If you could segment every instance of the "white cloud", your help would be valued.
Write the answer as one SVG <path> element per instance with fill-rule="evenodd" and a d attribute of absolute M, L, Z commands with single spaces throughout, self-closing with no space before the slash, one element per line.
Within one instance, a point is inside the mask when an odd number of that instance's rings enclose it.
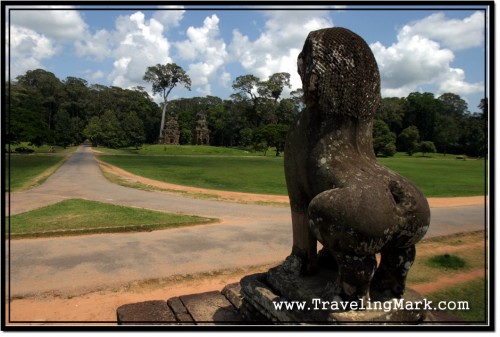
<path fill-rule="evenodd" d="M 109 52 L 110 56 L 114 58 L 113 69 L 109 75 L 108 78 L 113 85 L 128 88 L 140 85 L 144 85 L 142 78 L 148 66 L 152 66 L 159 63 L 163 64 L 171 62 L 169 55 L 169 51 L 170 45 L 168 41 L 163 35 L 163 26 L 160 22 L 153 18 L 146 20 L 145 15 L 141 12 L 137 12 L 129 16 L 121 16 L 116 19 L 115 28 L 117 29 L 111 33 L 110 40 L 112 48 Z"/>
<path fill-rule="evenodd" d="M 225 71 L 220 75 L 219 79 L 219 83 L 222 87 L 226 88 L 230 88 L 231 74 Z"/>
<path fill-rule="evenodd" d="M 93 81 L 97 81 L 105 77 L 105 73 L 103 71 L 99 70 L 97 71 L 89 71 L 89 76 Z"/>
<path fill-rule="evenodd" d="M 424 85 L 435 85 L 439 93 L 450 92 L 463 95 L 479 92 L 483 89 L 482 83 L 466 83 L 464 70 L 450 67 L 456 55 L 451 49 L 442 47 L 434 38 L 445 44 L 459 50 L 477 45 L 471 42 L 468 37 L 462 41 L 452 32 L 454 27 L 457 31 L 462 31 L 462 24 L 470 23 L 473 31 L 477 25 L 477 12 L 464 20 L 446 20 L 442 14 L 434 14 L 405 26 L 400 30 L 397 36 L 397 41 L 388 47 L 379 42 L 374 43 L 370 46 L 376 58 L 381 74 L 383 96 L 405 96 Z M 476 35 L 476 39 L 481 41 L 481 35 Z"/>
<path fill-rule="evenodd" d="M 84 39 L 75 42 L 75 51 L 78 57 L 82 57 L 87 56 L 94 57 L 98 60 L 102 60 L 105 58 L 110 56 L 111 50 L 111 40 L 112 36 L 109 32 L 103 29 L 98 31 L 93 35 L 87 32 Z"/>
<path fill-rule="evenodd" d="M 442 82 L 439 87 L 439 94 L 448 93 L 446 92 L 459 93 L 465 95 L 480 92 L 484 89 L 484 83 L 468 83 L 464 81 L 465 77 L 465 74 L 463 70 L 458 68 L 450 68 L 448 73 L 447 79 Z"/>
<path fill-rule="evenodd" d="M 481 46 L 484 41 L 485 18 L 484 13 L 478 11 L 467 17 L 462 20 L 456 19 L 447 19 L 443 13 L 435 13 L 419 21 L 414 22 L 404 26 L 400 33 L 402 40 L 406 36 L 413 36 L 417 35 L 426 37 L 439 42 L 444 46 L 453 50 L 458 50 Z"/>
<path fill-rule="evenodd" d="M 11 75 L 14 77 L 25 73 L 26 71 L 44 67 L 42 60 L 51 58 L 62 50 L 63 43 L 82 38 L 87 28 L 86 24 L 78 12 L 67 7 L 47 6 L 40 6 L 40 9 L 26 10 L 17 10 L 14 8 L 10 8 L 10 41 L 6 40 L 8 44 L 7 49 L 10 53 L 11 59 Z"/>
<path fill-rule="evenodd" d="M 159 6 L 160 10 L 156 11 L 153 15 L 153 18 L 162 24 L 165 30 L 166 30 L 172 27 L 178 27 L 183 18 L 185 11 L 183 6 L 177 6 Z"/>
<path fill-rule="evenodd" d="M 238 30 L 233 31 L 233 38 L 229 47 L 233 60 L 239 61 L 246 70 L 262 79 L 266 79 L 275 72 L 289 72 L 291 76 L 292 91 L 302 87 L 300 78 L 297 72 L 297 57 L 309 32 L 323 28 L 332 27 L 333 23 L 329 17 L 327 11 L 294 11 L 278 10 L 264 12 L 268 19 L 267 19 L 264 30 L 256 40 L 251 41 L 248 36 L 244 35 Z"/>
<path fill-rule="evenodd" d="M 199 27 L 190 26 L 186 32 L 187 39 L 175 44 L 180 58 L 193 62 L 188 66 L 187 73 L 192 80 L 192 84 L 196 91 L 206 94 L 211 94 L 211 87 L 209 83 L 217 73 L 219 69 L 225 62 L 227 58 L 226 44 L 219 36 L 219 19 L 216 14 L 204 18 L 203 26 Z M 200 86 L 200 88 L 195 87 Z"/>
<path fill-rule="evenodd" d="M 78 11 L 67 8 L 60 8 L 62 9 L 41 10 L 43 9 L 33 10 L 11 10 L 10 12 L 11 24 L 24 27 L 32 30 L 44 35 L 49 38 L 55 39 L 59 41 L 63 40 L 67 41 L 68 40 L 81 39 L 88 27 L 80 15 Z"/>
<path fill-rule="evenodd" d="M 27 28 L 11 25 L 10 28 L 10 41 L 11 70 L 11 76 L 14 78 L 25 73 L 27 70 L 31 70 L 43 67 L 41 60 L 49 58 L 58 53 L 60 48 L 44 35 Z"/>

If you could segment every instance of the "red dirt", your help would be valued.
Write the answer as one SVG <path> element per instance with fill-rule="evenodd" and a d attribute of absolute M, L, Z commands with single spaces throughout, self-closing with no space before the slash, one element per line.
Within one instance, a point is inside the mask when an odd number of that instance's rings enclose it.
<path fill-rule="evenodd" d="M 102 290 L 80 295 L 69 294 L 57 296 L 46 294 L 38 296 L 12 300 L 10 308 L 7 303 L 6 322 L 19 321 L 21 325 L 27 325 L 24 321 L 31 325 L 48 324 L 62 325 L 65 321 L 72 325 L 80 321 L 82 325 L 101 324 L 116 325 L 116 310 L 120 305 L 151 300 L 166 299 L 176 296 L 222 289 L 227 284 L 239 281 L 245 274 L 266 271 L 272 266 L 268 265 L 244 270 L 239 270 L 221 274 L 217 276 L 194 275 L 192 279 L 172 282 L 159 286 L 145 285 Z M 102 168 L 111 173 L 149 185 L 164 189 L 214 195 L 233 201 L 258 202 L 288 203 L 288 197 L 210 190 L 176 185 L 157 181 L 132 174 L 109 164 L 100 163 Z M 444 277 L 429 283 L 414 285 L 410 287 L 424 295 L 440 288 L 469 281 L 484 275 L 484 270 L 477 270 L 470 272 L 465 272 L 452 278 Z M 429 204 L 433 207 L 447 207 L 483 204 L 485 199 L 483 195 L 475 197 L 445 198 L 429 198 Z M 432 245 L 427 250 L 423 247 L 419 247 L 419 254 L 430 254 L 434 253 Z M 459 248 L 465 249 L 469 246 L 477 245 L 477 243 L 466 243 Z"/>
<path fill-rule="evenodd" d="M 193 275 L 187 279 L 165 281 L 162 285 L 148 283 L 101 290 L 80 295 L 65 294 L 56 296 L 49 294 L 44 294 L 37 296 L 12 300 L 10 307 L 10 321 L 25 321 L 31 324 L 53 324 L 60 325 L 65 322 L 79 322 L 83 324 L 116 325 L 116 310 L 120 305 L 152 300 L 166 300 L 172 297 L 183 295 L 217 290 L 220 291 L 226 285 L 240 280 L 243 276 L 253 273 L 266 271 L 274 265 L 265 265 L 242 270 L 222 272 L 214 276 L 206 275 Z M 470 281 L 485 276 L 485 271 L 481 269 L 460 273 L 452 277 L 439 277 L 436 281 L 408 285 L 414 290 L 424 295 L 442 288 Z M 472 240 L 464 240 L 460 246 L 447 246 L 448 251 L 453 248 L 467 250 L 482 245 L 482 241 Z M 428 243 L 418 246 L 419 255 L 431 255 L 436 253 L 436 243 Z"/>

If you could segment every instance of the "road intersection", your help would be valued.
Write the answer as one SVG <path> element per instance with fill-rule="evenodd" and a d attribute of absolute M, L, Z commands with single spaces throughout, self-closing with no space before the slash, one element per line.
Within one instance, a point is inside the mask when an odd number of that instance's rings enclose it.
<path fill-rule="evenodd" d="M 82 146 L 51 176 L 41 185 L 25 192 L 15 193 L 6 196 L 7 216 L 31 210 L 67 199 L 79 198 L 160 211 L 203 216 L 221 219 L 220 223 L 173 229 L 137 233 L 89 235 L 73 237 L 13 240 L 7 242 L 8 251 L 6 265 L 10 269 L 9 292 L 11 297 L 53 291 L 91 290 L 139 280 L 162 278 L 180 274 L 189 274 L 281 262 L 291 251 L 291 229 L 289 208 L 197 199 L 169 193 L 144 191 L 116 185 L 105 179 L 90 148 Z M 437 236 L 485 229 L 485 205 L 431 208 L 431 224 L 427 237 Z"/>

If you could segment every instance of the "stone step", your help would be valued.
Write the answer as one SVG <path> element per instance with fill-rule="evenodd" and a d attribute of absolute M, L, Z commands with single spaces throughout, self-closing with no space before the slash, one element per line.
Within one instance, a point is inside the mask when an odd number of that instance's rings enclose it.
<path fill-rule="evenodd" d="M 161 300 L 157 300 L 135 303 L 120 306 L 117 310 L 117 321 L 119 325 L 144 325 L 148 324 L 155 325 L 161 324 L 184 325 L 199 325 L 240 324 L 243 322 L 237 307 L 230 302 L 220 291 L 212 291 L 198 294 L 185 295 L 171 298 L 166 301 Z"/>

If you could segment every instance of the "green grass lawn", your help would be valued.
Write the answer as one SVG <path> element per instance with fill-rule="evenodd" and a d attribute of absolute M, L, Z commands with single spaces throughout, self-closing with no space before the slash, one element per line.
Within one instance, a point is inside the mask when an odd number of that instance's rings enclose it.
<path fill-rule="evenodd" d="M 94 149 L 108 154 L 137 155 L 212 155 L 235 156 L 262 156 L 262 153 L 258 153 L 232 148 L 210 146 L 176 145 L 150 145 L 144 144 L 138 150 L 133 147 L 127 148 L 113 149 L 102 147 L 95 147 Z"/>
<path fill-rule="evenodd" d="M 10 232 L 11 238 L 28 238 L 71 235 L 78 235 L 94 233 L 126 232 L 135 231 L 147 231 L 191 225 L 210 223 L 218 220 L 195 216 L 179 215 L 114 205 L 91 201 L 76 199 L 71 199 L 32 211 L 19 214 L 10 217 Z M 6 233 L 9 232 L 9 221 L 6 221 Z"/>
<path fill-rule="evenodd" d="M 10 154 L 10 168 L 9 165 L 9 160 L 5 160 L 5 182 L 6 190 L 13 192 L 23 191 L 39 184 L 58 168 L 59 166 L 63 164 L 65 157 L 61 155 L 25 154 Z"/>
<path fill-rule="evenodd" d="M 10 149 L 13 150 L 18 147 L 26 147 L 34 150 L 33 154 L 25 154 L 7 153 L 9 147 L 6 147 L 6 151 L 4 163 L 6 191 L 19 192 L 33 187 L 40 184 L 63 164 L 67 154 L 75 151 L 78 146 L 73 146 L 65 148 L 58 146 L 51 147 L 47 145 L 38 147 L 29 145 L 25 142 L 15 145 L 11 145 Z"/>
<path fill-rule="evenodd" d="M 439 197 L 485 195 L 485 175 L 486 169 L 484 160 L 458 160 L 452 155 L 445 157 L 436 155 L 433 157 L 409 156 L 401 156 L 390 158 L 379 158 L 379 162 L 409 179 L 422 189 L 426 196 Z"/>
<path fill-rule="evenodd" d="M 455 308 L 455 310 L 448 310 L 448 313 L 458 317 L 464 321 L 480 323 L 486 323 L 486 318 L 487 302 L 485 289 L 488 283 L 483 278 L 439 290 L 428 295 L 428 299 L 433 301 L 436 305 L 440 301 L 445 301 L 451 304 L 451 308 Z M 459 307 L 457 303 L 461 301 L 467 301 L 468 305 L 468 310 L 457 310 Z"/>
<path fill-rule="evenodd" d="M 461 279 L 461 274 L 479 270 L 484 271 L 486 267 L 485 263 L 486 259 L 484 245 L 485 239 L 484 232 L 473 232 L 427 239 L 417 244 L 417 257 L 408 275 L 407 284 L 409 289 L 418 284 L 436 281 L 441 277 Z M 469 305 L 469 310 L 448 310 L 449 314 L 456 316 L 465 321 L 484 322 L 485 318 L 486 299 L 485 292 L 487 284 L 484 277 L 480 277 L 471 281 L 438 289 L 424 296 L 429 300 L 433 301 L 433 306 L 437 306 L 438 302 L 443 301 L 452 302 L 467 301 Z M 458 266 L 454 264 L 444 263 L 435 263 L 436 258 L 441 258 L 444 254 L 464 262 Z"/>
<path fill-rule="evenodd" d="M 147 155 L 145 150 L 134 156 L 116 155 L 100 155 L 99 158 L 106 162 L 138 175 L 157 180 L 176 184 L 220 190 L 281 195 L 287 194 L 282 157 L 266 156 L 249 156 L 223 155 L 223 151 L 234 151 L 229 149 L 201 146 L 165 146 L 177 150 L 177 155 L 168 154 L 158 155 L 159 151 L 152 155 Z M 408 156 L 397 156 L 393 158 L 378 158 L 382 164 L 404 176 L 421 188 L 427 197 L 444 197 L 485 195 L 485 160 L 456 160 L 454 156 L 446 156 L 434 155 L 434 157 Z M 211 155 L 212 148 L 216 151 L 222 151 L 217 154 Z M 162 147 L 156 145 L 155 149 Z M 192 154 L 184 156 L 180 154 Z"/>
<path fill-rule="evenodd" d="M 287 193 L 285 183 L 282 158 L 264 157 L 210 156 L 126 156 L 100 155 L 99 159 L 138 175 L 161 181 L 177 184 L 219 190 L 282 195 Z"/>

